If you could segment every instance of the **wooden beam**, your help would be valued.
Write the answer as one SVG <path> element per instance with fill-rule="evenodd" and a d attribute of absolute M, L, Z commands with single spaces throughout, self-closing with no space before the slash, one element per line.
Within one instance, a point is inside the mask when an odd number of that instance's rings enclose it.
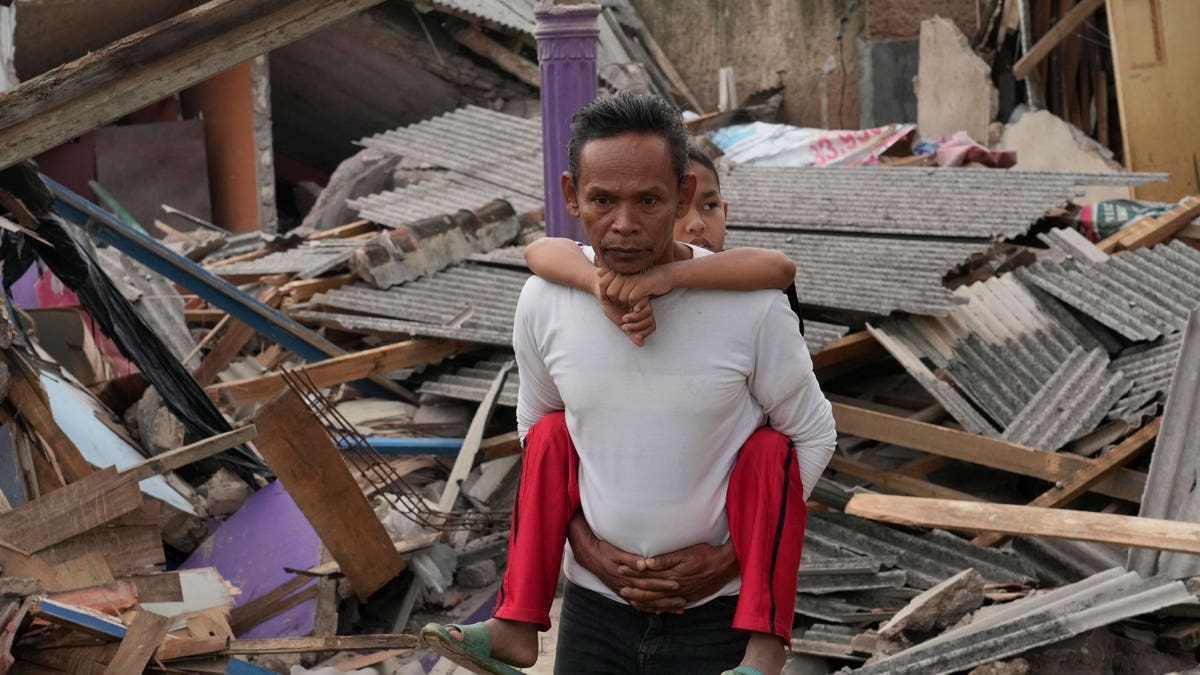
<path fill-rule="evenodd" d="M 134 481 L 139 481 L 174 470 L 224 451 L 241 444 L 255 440 L 258 435 L 256 427 L 252 424 L 208 438 L 201 441 L 166 452 L 122 470 L 119 475 L 131 477 Z"/>
<path fill-rule="evenodd" d="M 46 449 L 68 483 L 80 480 L 94 471 L 70 437 L 66 435 L 56 421 L 38 372 L 13 352 L 0 351 L 0 362 L 8 367 L 10 381 L 7 396 L 21 420 L 45 442 Z"/>
<path fill-rule="evenodd" d="M 1 98 L 0 109 L 8 111 L 0 131 L 0 167 L 7 167 L 225 71 L 249 59 L 299 39 L 382 1 L 379 0 L 215 0 L 91 53 L 17 87 Z"/>
<path fill-rule="evenodd" d="M 1065 453 L 1048 452 L 996 439 L 839 403 L 831 403 L 839 432 L 871 439 L 1052 482 L 1065 481 L 1075 472 L 1092 465 L 1092 460 Z M 1105 477 L 1092 489 L 1101 494 L 1139 503 L 1145 484 L 1145 475 L 1123 468 Z"/>
<path fill-rule="evenodd" d="M 25 551 L 35 553 L 115 519 L 138 508 L 141 504 L 141 494 L 136 481 L 120 476 L 114 468 L 109 467 L 27 503 L 14 510 L 0 515 L 0 538 Z"/>
<path fill-rule="evenodd" d="M 441 536 L 441 532 L 434 532 L 393 543 L 395 549 L 398 554 L 404 554 L 427 548 L 435 543 Z M 306 576 L 319 577 L 329 576 L 340 573 L 340 567 L 335 560 L 306 570 L 291 570 L 285 567 L 285 570 Z"/>
<path fill-rule="evenodd" d="M 364 600 L 402 571 L 405 565 L 403 558 L 396 552 L 386 531 L 357 485 L 339 451 L 320 422 L 299 395 L 288 388 L 261 408 L 253 418 L 260 433 L 259 451 L 320 537 L 353 586 L 357 595 Z"/>
<path fill-rule="evenodd" d="M 353 282 L 355 277 L 351 274 L 344 274 L 318 278 L 314 279 L 296 280 L 287 283 L 280 287 L 280 291 L 287 295 L 291 302 L 303 302 L 308 300 L 318 293 L 342 287 Z"/>
<path fill-rule="evenodd" d="M 216 381 L 218 377 L 238 356 L 246 345 L 256 334 L 255 329 L 243 322 L 237 320 L 219 337 L 211 350 L 205 356 L 195 370 L 193 376 L 201 386 L 207 386 Z M 268 287 L 260 292 L 257 299 L 268 307 L 277 308 L 282 292 L 279 287 Z M 227 314 L 226 319 L 231 318 Z"/>
<path fill-rule="evenodd" d="M 143 672 L 156 650 L 165 638 L 173 622 L 171 618 L 156 614 L 143 608 L 138 611 L 121 642 L 104 675 L 124 675 Z"/>
<path fill-rule="evenodd" d="M 487 36 L 478 26 L 469 25 L 451 33 L 455 40 L 473 52 L 487 59 L 512 76 L 534 88 L 540 88 L 540 72 L 538 66 L 530 62 L 511 50 Z"/>
<path fill-rule="evenodd" d="M 883 470 L 835 453 L 828 464 L 829 468 L 840 473 L 867 481 L 879 488 L 911 496 L 951 499 L 970 501 L 985 501 L 970 494 L 932 483 L 927 481 L 888 470 Z"/>
<path fill-rule="evenodd" d="M 886 353 L 872 334 L 867 331 L 860 331 L 846 336 L 828 345 L 812 357 L 814 371 L 819 371 L 848 362 L 856 361 L 873 355 Z"/>
<path fill-rule="evenodd" d="M 365 378 L 379 373 L 428 363 L 478 348 L 474 343 L 437 339 L 415 339 L 335 357 L 298 368 L 320 388 Z M 214 400 L 224 399 L 237 404 L 266 401 L 286 387 L 281 373 L 270 373 L 262 376 L 209 386 L 205 389 Z"/>
<path fill-rule="evenodd" d="M 1117 469 L 1126 465 L 1150 446 L 1157 437 L 1162 421 L 1161 416 L 1153 420 L 1107 453 L 1097 459 L 1089 466 L 1078 471 L 1067 479 L 1039 496 L 1027 505 L 1031 507 L 1058 508 L 1065 506 L 1081 496 L 1100 480 Z M 977 536 L 972 542 L 980 546 L 991 547 L 1002 545 L 1009 539 L 1007 535 L 996 533 L 990 533 Z"/>
<path fill-rule="evenodd" d="M 484 439 L 480 445 L 480 451 L 483 453 L 486 460 L 490 460 L 521 453 L 523 449 L 520 442 L 518 432 L 515 431 Z"/>
<path fill-rule="evenodd" d="M 1078 540 L 1196 554 L 1200 554 L 1200 524 L 1091 512 L 1009 505 L 871 494 L 860 494 L 852 497 L 844 511 L 848 514 L 895 524 L 956 530 L 982 530 L 1017 535 Z"/>
<path fill-rule="evenodd" d="M 221 654 L 229 655 L 283 654 L 337 651 L 383 650 L 392 649 L 409 649 L 418 647 L 418 638 L 412 635 L 402 634 L 364 634 L 344 636 L 232 640 Z"/>
<path fill-rule="evenodd" d="M 1012 71 L 1014 76 L 1019 80 L 1024 80 L 1049 54 L 1052 50 L 1073 32 L 1098 9 L 1104 5 L 1105 0 L 1083 0 L 1069 11 L 1035 43 L 1013 67 Z"/>
<path fill-rule="evenodd" d="M 1120 250 L 1131 250 L 1155 245 L 1163 242 L 1180 233 L 1195 219 L 1200 216 L 1200 196 L 1187 196 L 1182 199 L 1176 207 L 1158 216 L 1143 218 L 1105 238 L 1096 246 L 1105 252 L 1114 253 Z"/>

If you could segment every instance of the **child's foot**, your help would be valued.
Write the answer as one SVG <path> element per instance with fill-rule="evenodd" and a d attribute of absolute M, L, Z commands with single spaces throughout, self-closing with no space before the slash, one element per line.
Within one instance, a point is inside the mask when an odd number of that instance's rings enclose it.
<path fill-rule="evenodd" d="M 492 618 L 484 622 L 491 636 L 491 656 L 497 660 L 516 667 L 529 667 L 536 663 L 539 651 L 537 629 L 535 624 Z M 455 628 L 447 626 L 447 631 L 457 639 L 461 639 L 463 635 Z"/>
<path fill-rule="evenodd" d="M 780 638 L 771 634 L 755 632 L 751 634 L 744 657 L 740 665 L 755 669 L 763 675 L 779 675 L 784 667 L 786 659 L 786 652 Z"/>

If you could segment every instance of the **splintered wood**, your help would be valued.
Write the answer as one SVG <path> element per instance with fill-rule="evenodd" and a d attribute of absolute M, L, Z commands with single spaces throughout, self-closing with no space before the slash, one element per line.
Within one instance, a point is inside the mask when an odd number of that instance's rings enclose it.
<path fill-rule="evenodd" d="M 290 389 L 286 389 L 259 410 L 255 417 L 260 439 L 257 448 L 317 532 L 353 586 L 356 594 L 364 600 L 404 569 L 404 563 L 324 428 L 299 395 Z"/>

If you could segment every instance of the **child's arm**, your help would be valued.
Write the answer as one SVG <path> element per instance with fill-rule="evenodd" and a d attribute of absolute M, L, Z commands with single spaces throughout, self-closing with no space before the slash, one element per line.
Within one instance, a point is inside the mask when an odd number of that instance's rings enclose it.
<path fill-rule="evenodd" d="M 524 255 L 527 264 L 536 275 L 550 282 L 575 288 L 595 294 L 597 290 L 597 269 L 585 256 L 576 242 L 568 238 L 542 237 L 525 246 Z"/>
<path fill-rule="evenodd" d="M 744 247 L 655 267 L 640 275 L 616 278 L 608 287 L 608 297 L 615 302 L 634 305 L 647 297 L 664 294 L 674 288 L 704 288 L 748 291 L 770 289 L 785 289 L 795 282 L 796 264 L 783 253 L 775 250 Z"/>
<path fill-rule="evenodd" d="M 655 324 L 648 299 L 636 304 L 617 304 L 606 296 L 607 278 L 616 276 L 609 273 L 607 277 L 587 259 L 575 241 L 564 238 L 543 237 L 528 244 L 524 252 L 526 262 L 534 273 L 548 281 L 582 290 L 596 296 L 606 316 L 638 346 L 644 346 L 645 338 L 655 330 Z"/>

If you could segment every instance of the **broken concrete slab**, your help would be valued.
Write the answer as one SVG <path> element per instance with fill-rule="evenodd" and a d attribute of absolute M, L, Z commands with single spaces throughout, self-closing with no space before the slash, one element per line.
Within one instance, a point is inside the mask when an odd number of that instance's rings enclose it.
<path fill-rule="evenodd" d="M 917 120 L 919 132 L 923 138 L 934 138 L 951 135 L 958 131 L 965 131 L 978 142 L 987 143 L 989 136 L 989 126 L 998 113 L 999 94 L 991 79 L 991 67 L 971 49 L 967 38 L 953 22 L 941 17 L 935 17 L 921 22 L 918 74 L 914 81 L 917 99 Z"/>
<path fill-rule="evenodd" d="M 199 490 L 204 498 L 208 510 L 211 515 L 220 517 L 234 514 L 254 491 L 246 481 L 222 466 Z"/>
<path fill-rule="evenodd" d="M 146 452 L 152 456 L 180 447 L 185 443 L 185 430 L 183 424 L 166 407 L 161 397 L 154 387 L 148 387 L 140 400 L 126 412 L 126 425 L 137 437 Z"/>
<path fill-rule="evenodd" d="M 392 186 L 392 174 L 401 159 L 397 156 L 385 154 L 374 149 L 364 149 L 343 162 L 339 165 L 307 214 L 298 230 L 299 234 L 306 236 L 311 233 L 326 230 L 349 223 L 354 219 L 354 211 L 348 208 L 347 200 L 372 194 L 388 189 Z"/>
<path fill-rule="evenodd" d="M 1015 123 L 1006 126 L 996 149 L 1017 151 L 1016 170 L 1081 171 L 1100 173 L 1118 173 L 1125 169 L 1113 159 L 1112 152 L 1069 123 L 1046 110 L 1024 113 Z M 1131 199 L 1131 188 L 1122 186 L 1089 186 L 1083 196 L 1075 199 L 1077 203 L 1083 204 L 1115 199 Z"/>
<path fill-rule="evenodd" d="M 918 595 L 903 609 L 879 629 L 880 638 L 891 639 L 903 633 L 918 635 L 929 633 L 950 626 L 966 615 L 982 606 L 984 598 L 984 579 L 975 569 L 967 569 Z"/>

